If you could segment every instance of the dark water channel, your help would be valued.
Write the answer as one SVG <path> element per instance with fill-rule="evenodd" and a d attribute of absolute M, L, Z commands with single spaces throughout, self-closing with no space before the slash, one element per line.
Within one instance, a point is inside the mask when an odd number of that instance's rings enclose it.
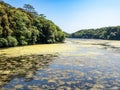
<path fill-rule="evenodd" d="M 75 49 L 70 50 L 54 55 L 38 55 L 26 56 L 11 58 L 0 57 L 0 90 L 2 89 L 9 90 L 58 90 L 120 90 L 120 55 L 119 48 L 113 48 L 107 45 L 102 44 L 84 43 L 78 42 L 81 40 L 74 40 L 72 39 L 67 41 L 66 45 L 70 45 L 75 47 Z M 87 42 L 87 40 L 84 41 Z"/>

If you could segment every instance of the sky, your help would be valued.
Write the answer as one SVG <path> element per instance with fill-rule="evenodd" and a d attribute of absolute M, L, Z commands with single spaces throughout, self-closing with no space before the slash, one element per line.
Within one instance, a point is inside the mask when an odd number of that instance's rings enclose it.
<path fill-rule="evenodd" d="M 15 7 L 23 7 L 24 4 L 31 4 L 39 14 L 45 14 L 46 18 L 51 20 L 57 25 L 64 31 L 70 33 L 72 33 L 79 30 L 84 29 L 97 28 L 109 26 L 116 26 L 120 25 L 120 0 L 4 0 L 5 2 L 10 4 L 11 5 Z"/>

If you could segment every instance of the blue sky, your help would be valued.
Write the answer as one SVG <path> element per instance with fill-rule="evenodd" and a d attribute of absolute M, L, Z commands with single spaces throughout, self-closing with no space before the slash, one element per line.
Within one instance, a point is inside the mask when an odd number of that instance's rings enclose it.
<path fill-rule="evenodd" d="M 70 33 L 77 31 L 81 29 L 96 28 L 108 26 L 115 26 L 120 25 L 120 0 L 3 0 L 6 2 L 12 5 L 12 6 L 19 7 L 23 7 L 24 4 L 29 4 L 33 5 L 37 12 L 41 14 L 41 13 L 46 15 L 48 19 L 52 20 L 53 22 L 59 26 L 62 30 L 67 32 Z"/>

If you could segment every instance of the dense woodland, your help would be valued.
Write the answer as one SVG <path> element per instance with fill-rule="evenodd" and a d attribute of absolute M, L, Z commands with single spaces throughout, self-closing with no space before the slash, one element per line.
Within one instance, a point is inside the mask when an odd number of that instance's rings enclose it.
<path fill-rule="evenodd" d="M 113 40 L 120 40 L 120 26 L 115 26 L 117 27 L 107 27 L 95 29 L 87 29 L 81 30 L 71 34 L 70 37 L 75 38 L 80 38 L 93 39 L 100 39 Z"/>
<path fill-rule="evenodd" d="M 0 47 L 10 47 L 24 45 L 40 44 L 43 43 L 50 43 L 63 42 L 65 38 L 64 32 L 62 32 L 62 30 L 50 20 L 46 19 L 47 18 L 43 15 L 45 14 L 40 14 L 40 15 L 35 11 L 34 7 L 28 4 L 25 4 L 23 8 L 17 8 L 13 7 L 10 5 L 2 1 L 0 3 Z"/>

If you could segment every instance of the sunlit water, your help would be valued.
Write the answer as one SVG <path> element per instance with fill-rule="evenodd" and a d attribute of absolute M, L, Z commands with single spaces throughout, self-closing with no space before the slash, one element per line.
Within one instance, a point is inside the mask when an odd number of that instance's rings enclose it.
<path fill-rule="evenodd" d="M 57 53 L 57 57 L 55 56 L 50 59 L 50 61 L 47 57 L 48 62 L 44 62 L 42 63 L 38 66 L 34 68 L 31 68 L 31 66 L 28 70 L 24 69 L 27 71 L 25 75 L 20 74 L 13 76 L 11 74 L 11 76 L 4 85 L 1 86 L 1 89 L 8 89 L 15 90 L 13 89 L 24 90 L 71 90 L 81 90 L 79 89 L 86 90 L 99 90 L 97 89 L 104 90 L 120 90 L 120 51 L 119 53 L 120 48 L 119 47 L 115 47 L 108 45 L 108 41 L 109 43 L 113 41 L 111 41 L 95 40 L 86 40 L 72 39 L 68 39 L 66 43 L 64 44 L 69 45 L 76 47 L 76 49 L 72 49 L 61 53 Z M 42 59 L 46 61 L 46 58 Z M 107 42 L 107 46 L 106 44 Z"/>

